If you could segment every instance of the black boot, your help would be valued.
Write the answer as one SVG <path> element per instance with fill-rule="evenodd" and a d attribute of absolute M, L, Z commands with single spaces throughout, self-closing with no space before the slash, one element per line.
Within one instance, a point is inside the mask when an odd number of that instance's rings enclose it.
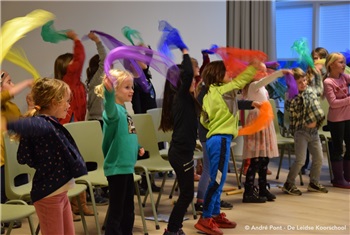
<path fill-rule="evenodd" d="M 252 186 L 248 187 L 245 186 L 245 190 L 243 195 L 243 199 L 242 202 L 245 203 L 265 203 L 267 199 L 266 197 L 261 197 L 260 198 L 258 188 L 256 186 L 250 187 Z"/>
<path fill-rule="evenodd" d="M 274 194 L 270 193 L 268 189 L 270 189 L 270 185 L 268 183 L 262 184 L 259 183 L 259 196 L 262 197 L 266 197 L 267 201 L 274 201 L 275 198 L 276 200 L 276 196 Z"/>
<path fill-rule="evenodd" d="M 276 200 L 276 196 L 269 192 L 270 186 L 267 182 L 267 167 L 269 162 L 269 158 L 267 157 L 260 157 L 259 160 L 259 164 L 260 164 L 258 173 L 259 175 L 259 195 L 260 197 L 264 197 L 268 200 L 266 201 L 274 201 L 275 198 Z"/>

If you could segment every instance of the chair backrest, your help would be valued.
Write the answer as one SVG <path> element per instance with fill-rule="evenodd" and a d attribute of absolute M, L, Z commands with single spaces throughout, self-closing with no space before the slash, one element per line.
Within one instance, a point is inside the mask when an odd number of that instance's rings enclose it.
<path fill-rule="evenodd" d="M 87 121 L 72 122 L 63 125 L 67 129 L 74 139 L 83 158 L 86 163 L 90 163 L 97 164 L 96 169 L 103 169 L 104 156 L 102 150 L 102 142 L 103 138 L 102 129 L 100 123 L 97 120 Z"/>
<path fill-rule="evenodd" d="M 146 113 L 147 114 L 134 114 L 130 116 L 132 117 L 136 130 L 136 131 L 138 138 L 139 144 L 147 151 L 149 151 L 150 158 L 155 157 L 160 158 L 160 155 L 158 147 L 158 142 L 155 131 L 153 122 L 152 117 L 150 114 Z"/>
<path fill-rule="evenodd" d="M 289 117 L 290 115 L 288 111 L 285 111 L 284 113 L 283 120 L 283 124 L 287 131 L 288 129 L 289 131 L 290 123 L 290 119 Z"/>
<path fill-rule="evenodd" d="M 35 173 L 35 169 L 30 167 L 26 165 L 19 164 L 17 160 L 17 153 L 19 142 L 11 140 L 7 132 L 3 133 L 4 149 L 4 153 L 5 163 L 4 167 L 5 171 L 5 192 L 8 199 L 15 199 L 30 200 L 30 193 L 32 186 L 32 181 Z M 16 186 L 16 177 L 20 176 L 28 178 L 28 182 L 20 186 Z"/>
<path fill-rule="evenodd" d="M 274 99 L 269 99 L 269 101 L 271 105 L 273 112 L 274 116 L 273 123 L 274 121 L 274 126 L 276 134 L 277 135 L 281 135 L 280 127 L 278 122 L 277 111 L 275 101 Z"/>
<path fill-rule="evenodd" d="M 172 131 L 166 132 L 159 130 L 159 127 L 161 119 L 162 112 L 162 108 L 153 108 L 155 109 L 151 109 L 147 110 L 147 113 L 151 115 L 154 125 L 154 127 L 156 134 L 158 142 L 166 142 L 170 143 L 172 136 Z"/>
<path fill-rule="evenodd" d="M 329 104 L 326 98 L 320 98 L 320 105 L 322 109 L 323 110 L 325 115 L 325 119 L 327 120 L 327 117 L 329 109 Z M 327 121 L 326 121 L 322 124 L 326 125 L 327 123 Z"/>

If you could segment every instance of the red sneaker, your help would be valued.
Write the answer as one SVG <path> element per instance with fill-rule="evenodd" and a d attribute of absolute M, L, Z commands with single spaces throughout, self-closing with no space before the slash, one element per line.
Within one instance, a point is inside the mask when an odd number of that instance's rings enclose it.
<path fill-rule="evenodd" d="M 212 235 L 223 235 L 223 233 L 219 228 L 217 224 L 215 222 L 213 218 L 206 218 L 200 217 L 200 218 L 196 224 L 193 226 L 197 229 L 207 234 Z"/>
<path fill-rule="evenodd" d="M 215 217 L 213 217 L 213 218 L 215 222 L 218 226 L 220 228 L 235 228 L 237 224 L 236 222 L 231 221 L 226 218 L 226 214 L 224 213 L 219 213 L 221 214 Z"/>

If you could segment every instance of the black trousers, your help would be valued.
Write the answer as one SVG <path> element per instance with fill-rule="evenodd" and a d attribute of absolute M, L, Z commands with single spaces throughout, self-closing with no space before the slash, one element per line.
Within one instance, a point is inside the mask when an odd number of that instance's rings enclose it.
<path fill-rule="evenodd" d="M 126 174 L 122 175 L 118 175 L 108 176 L 107 178 L 109 186 L 109 200 L 108 217 L 106 223 L 105 235 L 132 235 L 133 228 L 134 222 L 134 183 L 133 174 Z"/>
<path fill-rule="evenodd" d="M 169 219 L 168 228 L 169 232 L 177 232 L 182 226 L 184 216 L 188 207 L 192 201 L 194 196 L 194 170 L 193 151 L 183 152 L 184 151 L 179 151 L 175 148 L 171 146 L 168 154 L 170 163 L 174 170 L 176 174 L 180 194 L 176 203 L 172 211 Z"/>

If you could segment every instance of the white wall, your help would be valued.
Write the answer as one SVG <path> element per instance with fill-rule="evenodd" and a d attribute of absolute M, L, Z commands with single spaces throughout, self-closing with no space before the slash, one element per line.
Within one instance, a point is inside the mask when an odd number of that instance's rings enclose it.
<path fill-rule="evenodd" d="M 158 30 L 158 21 L 166 20 L 180 31 L 184 41 L 190 49 L 190 55 L 202 63 L 201 50 L 209 48 L 211 44 L 217 44 L 221 46 L 226 46 L 226 0 L 202 1 L 189 2 L 179 1 L 106 1 L 102 2 L 94 1 L 62 1 L 58 2 L 48 1 L 27 1 L 23 2 L 13 1 L 1 1 L 1 24 L 13 18 L 23 16 L 36 9 L 43 9 L 52 12 L 56 17 L 54 25 L 57 30 L 72 29 L 81 37 L 91 30 L 98 30 L 110 34 L 126 44 L 130 44 L 121 32 L 121 28 L 126 25 L 140 32 L 145 42 L 155 49 L 162 34 Z M 27 36 L 18 41 L 15 45 L 22 47 L 25 51 L 29 60 L 38 71 L 42 77 L 47 76 L 53 77 L 53 68 L 56 57 L 61 54 L 72 51 L 72 40 L 65 41 L 55 44 L 44 42 L 40 35 L 41 27 L 28 33 Z M 9 72 L 15 83 L 26 78 L 30 78 L 30 74 L 19 67 L 4 60 L 1 68 Z M 97 53 L 95 45 L 92 41 L 84 41 L 86 56 L 85 66 L 83 70 L 82 81 L 86 80 L 85 73 L 88 60 Z M 158 98 L 162 96 L 162 92 L 165 79 L 159 75 L 156 71 L 152 71 L 154 84 Z M 28 90 L 15 97 L 14 102 L 21 108 L 22 112 L 26 110 L 25 96 Z M 180 50 L 174 51 L 176 63 L 181 63 L 181 58 Z"/>

